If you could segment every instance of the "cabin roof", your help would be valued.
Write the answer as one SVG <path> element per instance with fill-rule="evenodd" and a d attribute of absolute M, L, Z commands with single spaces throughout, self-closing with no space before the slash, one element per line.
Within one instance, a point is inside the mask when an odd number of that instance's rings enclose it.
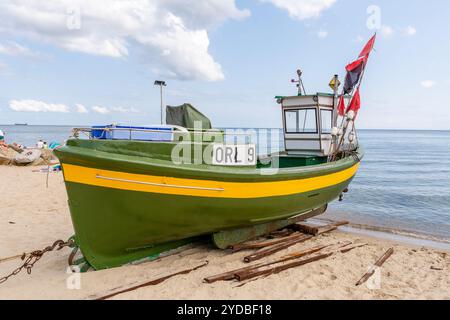
<path fill-rule="evenodd" d="M 334 94 L 332 93 L 317 93 L 313 95 L 300 95 L 292 96 L 276 96 L 275 99 L 293 99 L 301 97 L 304 98 L 322 97 L 334 97 Z M 349 95 L 345 95 L 345 97 L 350 97 Z"/>

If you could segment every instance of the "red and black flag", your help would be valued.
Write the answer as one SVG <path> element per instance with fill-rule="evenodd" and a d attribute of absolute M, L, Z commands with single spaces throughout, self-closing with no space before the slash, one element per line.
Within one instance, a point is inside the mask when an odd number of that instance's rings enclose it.
<path fill-rule="evenodd" d="M 359 82 L 365 66 L 365 59 L 361 58 L 346 66 L 347 74 L 345 79 L 344 90 L 344 94 L 348 94 L 352 92 L 354 88 Z"/>
<path fill-rule="evenodd" d="M 358 59 L 346 66 L 347 73 L 345 81 L 344 90 L 344 94 L 348 94 L 352 92 L 354 88 L 359 82 L 363 73 L 365 67 L 371 52 L 374 46 L 376 38 L 376 35 L 374 35 L 365 46 L 359 55 Z"/>
<path fill-rule="evenodd" d="M 344 95 L 341 95 L 339 101 L 338 108 L 338 112 L 339 116 L 344 116 L 346 111 L 345 101 L 344 99 Z"/>
<path fill-rule="evenodd" d="M 355 115 L 356 116 L 361 106 L 360 91 L 359 87 L 354 94 L 352 99 L 348 107 L 346 112 L 348 113 L 350 111 L 354 111 Z"/>
<path fill-rule="evenodd" d="M 371 51 L 372 51 L 375 44 L 376 38 L 376 33 L 369 41 L 366 45 L 361 52 L 359 56 L 359 58 L 364 58 L 367 63 L 367 61 L 370 55 Z"/>

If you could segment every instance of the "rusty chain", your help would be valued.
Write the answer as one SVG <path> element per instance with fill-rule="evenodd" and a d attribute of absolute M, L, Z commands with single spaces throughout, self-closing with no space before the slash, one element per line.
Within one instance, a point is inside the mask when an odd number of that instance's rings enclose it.
<path fill-rule="evenodd" d="M 74 239 L 72 238 L 67 241 L 59 240 L 55 241 L 53 245 L 47 247 L 42 250 L 37 250 L 32 252 L 28 254 L 24 253 L 21 258 L 24 263 L 8 275 L 4 277 L 0 278 L 0 284 L 6 282 L 9 278 L 18 274 L 24 269 L 26 269 L 28 274 L 31 274 L 33 268 L 36 262 L 40 260 L 44 254 L 53 251 L 59 251 L 66 247 L 72 247 L 75 243 Z"/>

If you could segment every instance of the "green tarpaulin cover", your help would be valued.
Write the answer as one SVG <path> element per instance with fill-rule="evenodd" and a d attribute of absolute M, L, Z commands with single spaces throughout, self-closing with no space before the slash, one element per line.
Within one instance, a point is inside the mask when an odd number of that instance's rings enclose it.
<path fill-rule="evenodd" d="M 186 128 L 193 129 L 194 127 L 194 122 L 198 121 L 202 122 L 202 129 L 207 130 L 212 128 L 210 120 L 203 114 L 191 105 L 189 104 L 184 104 L 180 106 L 166 106 L 166 123 L 169 125 L 174 125 L 181 126 Z"/>

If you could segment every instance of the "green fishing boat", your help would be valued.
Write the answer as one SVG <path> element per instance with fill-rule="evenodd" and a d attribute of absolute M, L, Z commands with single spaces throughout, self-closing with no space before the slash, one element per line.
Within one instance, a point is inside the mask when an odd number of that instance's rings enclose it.
<path fill-rule="evenodd" d="M 70 139 L 65 146 L 55 151 L 62 165 L 77 242 L 88 262 L 97 269 L 114 267 L 159 253 L 183 244 L 185 240 L 198 236 L 218 233 L 239 228 L 265 224 L 300 216 L 306 216 L 337 198 L 346 189 L 357 172 L 362 153 L 360 148 L 340 153 L 334 162 L 329 162 L 324 150 L 308 150 L 309 154 L 282 152 L 259 158 L 254 165 L 237 166 L 215 165 L 206 159 L 200 164 L 194 162 L 195 149 L 201 147 L 202 155 L 211 142 L 186 143 L 182 148 L 191 148 L 191 163 L 175 164 L 171 156 L 174 149 L 180 147 L 180 142 L 170 141 L 149 141 L 94 139 Z M 311 140 L 298 140 L 297 142 L 314 142 L 316 134 L 307 134 Z M 207 132 L 209 137 L 214 136 L 220 141 L 223 134 Z M 314 97 L 295 97 L 307 101 Z M 173 130 L 181 136 L 186 133 Z M 86 128 L 81 131 L 99 130 Z"/>
<path fill-rule="evenodd" d="M 149 257 L 180 246 L 199 237 L 210 236 L 219 249 L 277 229 L 297 221 L 323 213 L 329 203 L 342 196 L 357 173 L 363 154 L 358 142 L 354 122 L 359 106 L 359 90 L 352 96 L 353 89 L 361 80 L 360 75 L 347 76 L 344 92 L 338 95 L 339 82 L 336 75 L 331 84 L 335 93 L 306 95 L 299 70 L 298 95 L 277 98 L 281 110 L 283 126 L 284 151 L 258 156 L 256 145 L 246 134 L 212 129 L 210 121 L 190 105 L 167 109 L 167 126 L 131 127 L 109 126 L 74 129 L 74 137 L 55 152 L 61 162 L 68 195 L 76 242 L 88 263 L 96 269 L 111 268 Z M 244 142 L 232 143 L 234 136 L 246 136 Z M 81 139 L 81 133 L 87 133 L 88 139 Z M 343 103 L 350 106 L 343 112 Z"/>

